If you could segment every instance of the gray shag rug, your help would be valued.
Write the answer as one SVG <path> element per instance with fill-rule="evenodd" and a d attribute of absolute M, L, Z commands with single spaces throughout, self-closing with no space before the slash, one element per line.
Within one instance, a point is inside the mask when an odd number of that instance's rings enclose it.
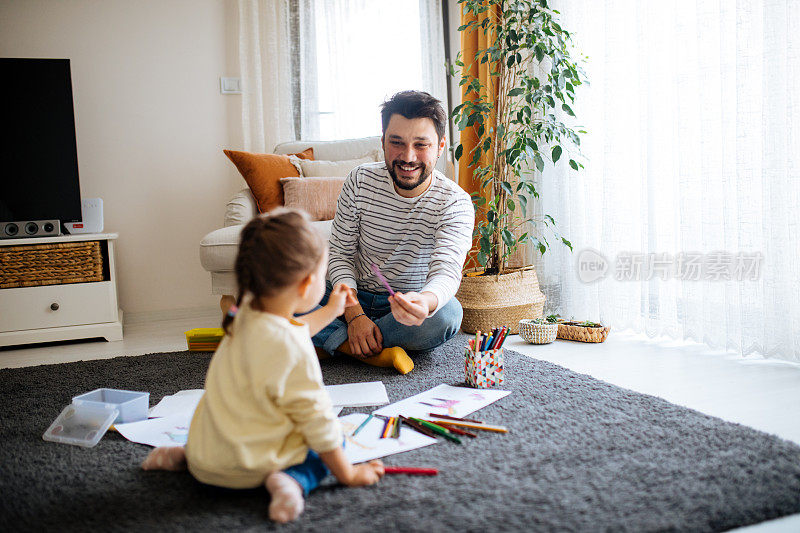
<path fill-rule="evenodd" d="M 179 390 L 202 387 L 210 354 L 178 352 L 0 371 L 0 530 L 152 530 L 417 531 L 720 531 L 800 512 L 800 447 L 771 435 L 706 415 L 506 350 L 506 387 L 514 393 L 475 414 L 481 419 L 510 427 L 509 434 L 482 433 L 461 445 L 445 442 L 385 458 L 385 464 L 438 467 L 438 477 L 387 476 L 376 486 L 354 489 L 338 486 L 332 478 L 309 496 L 304 514 L 294 523 L 280 527 L 268 521 L 268 493 L 263 489 L 235 491 L 201 485 L 187 473 L 143 472 L 138 467 L 150 449 L 109 432 L 95 448 L 88 449 L 42 441 L 42 434 L 72 396 L 102 387 L 150 391 L 152 404 Z M 467 336 L 459 335 L 436 350 L 417 356 L 415 370 L 407 376 L 338 358 L 322 362 L 327 384 L 383 380 L 392 402 L 443 383 L 463 383 L 463 349 Z M 367 412 L 368 408 L 345 410 Z"/>

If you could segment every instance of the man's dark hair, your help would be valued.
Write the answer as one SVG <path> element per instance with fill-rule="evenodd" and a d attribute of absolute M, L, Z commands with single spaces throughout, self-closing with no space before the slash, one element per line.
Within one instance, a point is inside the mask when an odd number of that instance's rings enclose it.
<path fill-rule="evenodd" d="M 445 112 L 439 100 L 428 93 L 422 91 L 409 90 L 398 92 L 381 105 L 382 129 L 384 135 L 393 114 L 399 114 L 408 119 L 421 118 L 428 118 L 432 120 L 439 140 L 443 139 L 447 119 Z"/>

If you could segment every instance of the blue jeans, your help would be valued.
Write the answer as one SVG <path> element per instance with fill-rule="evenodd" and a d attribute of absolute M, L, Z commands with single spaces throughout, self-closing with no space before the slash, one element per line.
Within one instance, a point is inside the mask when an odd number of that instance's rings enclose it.
<path fill-rule="evenodd" d="M 304 497 L 308 496 L 309 492 L 313 490 L 319 486 L 321 481 L 330 474 L 330 471 L 317 454 L 310 449 L 304 462 L 300 464 L 292 466 L 282 471 L 297 481 L 303 490 Z"/>
<path fill-rule="evenodd" d="M 435 348 L 455 335 L 459 330 L 464 312 L 459 302 L 453 298 L 419 326 L 408 326 L 398 323 L 392 314 L 388 300 L 388 293 L 375 293 L 358 289 L 357 298 L 367 317 L 375 323 L 381 331 L 384 348 L 398 346 L 408 351 L 426 351 Z M 347 325 L 341 317 L 336 319 L 312 338 L 313 344 L 331 354 L 348 338 Z M 320 305 L 326 305 L 332 288 L 329 282 Z"/>

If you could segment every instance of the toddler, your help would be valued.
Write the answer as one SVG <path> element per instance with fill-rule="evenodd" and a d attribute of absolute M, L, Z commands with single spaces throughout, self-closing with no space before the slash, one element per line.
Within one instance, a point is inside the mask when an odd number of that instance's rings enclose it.
<path fill-rule="evenodd" d="M 205 382 L 205 392 L 192 418 L 186 447 L 161 447 L 153 450 L 142 464 L 143 469 L 180 470 L 186 468 L 200 482 L 228 488 L 252 488 L 264 484 L 271 495 L 270 518 L 279 522 L 293 521 L 303 511 L 304 497 L 330 473 L 347 486 L 374 485 L 384 473 L 383 464 L 378 461 L 353 466 L 343 452 L 343 434 L 324 386 L 320 366 L 310 338 L 356 302 L 350 290 L 341 284 L 334 288 L 326 305 L 297 319 L 293 316 L 314 309 L 324 295 L 328 253 L 325 241 L 310 225 L 306 216 L 299 211 L 279 209 L 255 218 L 243 228 L 235 269 L 239 290 L 237 301 L 238 311 L 228 313 L 223 321 L 226 334 L 210 363 Z"/>

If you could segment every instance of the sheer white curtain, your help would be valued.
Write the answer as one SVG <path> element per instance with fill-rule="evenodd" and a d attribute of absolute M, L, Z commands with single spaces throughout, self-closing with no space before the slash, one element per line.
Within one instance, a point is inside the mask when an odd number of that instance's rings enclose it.
<path fill-rule="evenodd" d="M 243 120 L 245 145 L 248 150 L 269 151 L 279 142 L 298 138 L 325 140 L 380 135 L 379 105 L 397 91 L 408 89 L 426 90 L 446 103 L 446 76 L 440 0 L 394 0 L 390 2 L 376 2 L 372 0 L 239 0 L 240 30 L 239 49 L 243 90 Z"/>
<path fill-rule="evenodd" d="M 317 0 L 315 4 L 315 19 L 317 46 L 317 73 L 319 96 L 319 137 L 324 140 L 379 135 L 381 131 L 379 112 L 379 105 L 396 92 L 408 89 L 425 90 L 445 102 L 445 74 L 441 11 L 441 0 L 393 0 L 389 2 L 377 2 L 373 0 Z"/>
<path fill-rule="evenodd" d="M 544 212 L 554 216 L 576 252 L 555 247 L 540 260 L 540 274 L 552 310 L 564 315 L 604 321 L 616 329 L 629 328 L 652 336 L 664 334 L 750 354 L 800 361 L 800 155 L 800 2 L 785 0 L 734 2 L 712 0 L 652 1 L 559 2 L 563 26 L 573 32 L 577 49 L 589 57 L 586 66 L 591 85 L 581 90 L 576 112 L 580 124 L 589 131 L 581 148 L 586 171 L 572 172 L 564 165 L 545 169 L 541 187 Z"/>
<path fill-rule="evenodd" d="M 258 152 L 271 152 L 275 145 L 281 142 L 295 139 L 295 126 L 293 118 L 290 35 L 290 11 L 288 1 L 238 0 L 239 22 L 239 56 L 242 85 L 242 121 L 244 150 Z"/>

